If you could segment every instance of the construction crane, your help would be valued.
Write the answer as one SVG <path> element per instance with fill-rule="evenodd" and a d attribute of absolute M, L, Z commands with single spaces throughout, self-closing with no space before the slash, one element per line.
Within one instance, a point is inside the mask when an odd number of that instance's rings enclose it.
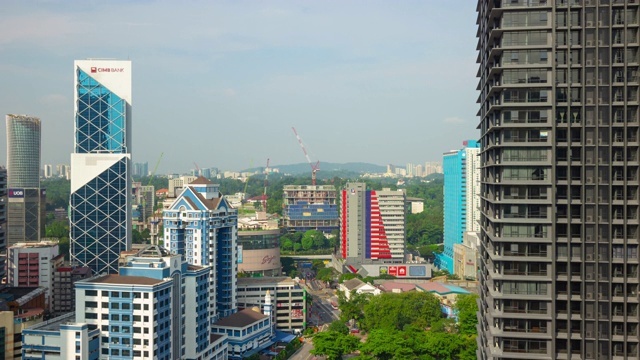
<path fill-rule="evenodd" d="M 319 165 L 319 161 L 316 162 L 314 166 L 303 143 L 294 126 L 292 129 L 299 143 L 308 162 L 311 167 L 312 171 L 312 185 L 316 186 L 316 174 L 320 169 Z"/>
<path fill-rule="evenodd" d="M 268 184 L 269 166 L 270 159 L 268 157 L 265 170 L 265 174 L 264 187 L 262 198 L 262 211 L 267 212 L 267 198 L 266 193 Z"/>
<path fill-rule="evenodd" d="M 201 171 L 199 167 L 195 161 L 192 163 L 195 165 L 197 176 L 200 176 L 201 175 Z"/>

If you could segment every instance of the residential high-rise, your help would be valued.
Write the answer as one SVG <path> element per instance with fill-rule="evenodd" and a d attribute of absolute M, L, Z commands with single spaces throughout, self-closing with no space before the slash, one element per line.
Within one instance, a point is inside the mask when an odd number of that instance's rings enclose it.
<path fill-rule="evenodd" d="M 464 232 L 479 232 L 480 212 L 480 143 L 469 139 L 463 143 L 464 148 L 448 152 L 443 154 L 444 187 L 444 206 L 443 210 L 444 222 L 443 240 L 444 244 L 444 252 L 437 255 L 436 264 L 454 274 L 454 245 L 463 243 Z"/>
<path fill-rule="evenodd" d="M 6 118 L 7 138 L 7 175 L 8 195 L 7 218 L 7 244 L 11 245 L 21 242 L 38 242 L 44 233 L 44 220 L 46 197 L 45 191 L 40 189 L 41 123 L 39 118 L 23 115 L 8 114 Z"/>
<path fill-rule="evenodd" d="M 127 60 L 81 60 L 74 63 L 75 93 L 75 149 L 71 157 L 70 235 L 72 260 L 76 266 L 89 266 L 95 274 L 104 273 L 117 273 L 120 253 L 131 248 L 131 213 L 130 209 L 131 177 L 129 173 L 131 152 L 131 62 Z"/>
<path fill-rule="evenodd" d="M 479 359 L 638 359 L 639 353 L 638 264 L 639 226 L 639 82 L 639 2 L 611 0 L 499 0 L 480 0 L 477 5 L 480 119 L 482 180 L 481 193 L 479 351 Z"/>
<path fill-rule="evenodd" d="M 225 198 L 220 194 L 218 186 L 202 176 L 185 185 L 182 191 L 170 206 L 163 212 L 164 232 L 164 244 L 171 253 L 183 255 L 190 265 L 210 267 L 210 286 L 213 290 L 208 317 L 212 323 L 237 311 L 237 302 L 236 298 L 238 262 L 237 235 L 237 210 L 231 207 Z"/>
<path fill-rule="evenodd" d="M 366 183 L 347 183 L 345 189 L 341 191 L 340 228 L 340 242 L 339 257 L 344 261 L 344 265 L 352 272 L 357 272 L 364 276 L 377 276 L 381 273 L 395 273 L 390 275 L 398 275 L 397 271 L 403 271 L 402 276 L 407 276 L 407 267 L 390 266 L 388 265 L 404 263 L 405 255 L 406 196 L 404 189 L 393 190 L 385 189 L 379 191 L 366 189 Z M 384 265 L 384 269 L 380 269 L 380 265 Z"/>
<path fill-rule="evenodd" d="M 45 178 L 49 178 L 53 177 L 53 165 L 49 164 L 45 164 L 43 167 L 43 177 Z"/>
<path fill-rule="evenodd" d="M 5 229 L 6 227 L 6 211 L 7 179 L 7 173 L 6 168 L 0 166 L 0 283 L 6 275 L 6 254 L 7 242 Z"/>

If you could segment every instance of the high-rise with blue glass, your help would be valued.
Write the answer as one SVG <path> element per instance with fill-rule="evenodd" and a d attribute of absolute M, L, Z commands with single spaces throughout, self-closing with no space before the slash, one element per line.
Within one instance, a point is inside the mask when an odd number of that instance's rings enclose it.
<path fill-rule="evenodd" d="M 480 196 L 480 175 L 479 158 L 480 144 L 475 141 L 469 140 L 463 142 L 464 149 L 453 150 L 443 154 L 444 189 L 444 229 L 443 233 L 444 247 L 444 252 L 437 255 L 436 265 L 453 273 L 454 269 L 454 244 L 462 244 L 464 232 L 470 232 L 479 231 L 480 210 L 479 206 Z"/>
<path fill-rule="evenodd" d="M 129 172 L 131 153 L 131 62 L 127 60 L 89 60 L 74 61 L 75 87 L 74 91 L 75 107 L 75 148 L 71 158 L 70 234 L 72 259 L 77 265 L 90 267 L 94 273 L 117 273 L 120 253 L 130 248 L 131 230 L 131 217 L 129 209 L 130 179 Z"/>

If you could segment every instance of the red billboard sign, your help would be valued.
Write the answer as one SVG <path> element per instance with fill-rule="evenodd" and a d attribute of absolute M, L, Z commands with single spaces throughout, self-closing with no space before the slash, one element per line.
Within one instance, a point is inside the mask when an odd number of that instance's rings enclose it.
<path fill-rule="evenodd" d="M 389 275 L 396 276 L 398 273 L 398 267 L 396 266 L 389 266 L 388 271 L 389 271 Z"/>
<path fill-rule="evenodd" d="M 406 276 L 407 274 L 407 270 L 406 266 L 399 266 L 398 269 L 398 276 Z"/>

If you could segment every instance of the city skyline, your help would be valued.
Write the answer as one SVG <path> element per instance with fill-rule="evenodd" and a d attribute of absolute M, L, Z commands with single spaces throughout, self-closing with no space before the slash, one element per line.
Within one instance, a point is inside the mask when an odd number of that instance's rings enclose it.
<path fill-rule="evenodd" d="M 43 119 L 43 164 L 68 163 L 72 151 L 73 87 L 66 75 L 73 60 L 93 57 L 128 58 L 135 62 L 136 105 L 132 135 L 135 146 L 133 162 L 155 163 L 163 150 L 165 154 L 157 172 L 186 172 L 193 163 L 227 169 L 244 169 L 270 158 L 273 166 L 306 162 L 290 126 L 296 126 L 314 162 L 366 162 L 384 165 L 438 159 L 442 152 L 457 147 L 460 138 L 477 138 L 475 59 L 475 4 L 464 2 L 462 7 L 448 4 L 412 2 L 398 6 L 381 2 L 368 3 L 366 7 L 356 3 L 248 3 L 240 4 L 195 2 L 184 8 L 162 1 L 150 6 L 145 2 L 122 3 L 117 6 L 54 1 L 35 5 L 12 1 L 4 4 L 0 28 L 5 35 L 0 45 L 0 72 L 4 79 L 0 107 L 4 113 L 32 114 Z M 170 135 L 176 124 L 199 130 L 188 134 L 189 140 L 174 146 Z M 382 129 L 392 130 L 397 136 L 390 137 Z M 442 71 L 454 67 L 456 72 Z M 92 26 L 85 23 L 90 17 Z"/>

